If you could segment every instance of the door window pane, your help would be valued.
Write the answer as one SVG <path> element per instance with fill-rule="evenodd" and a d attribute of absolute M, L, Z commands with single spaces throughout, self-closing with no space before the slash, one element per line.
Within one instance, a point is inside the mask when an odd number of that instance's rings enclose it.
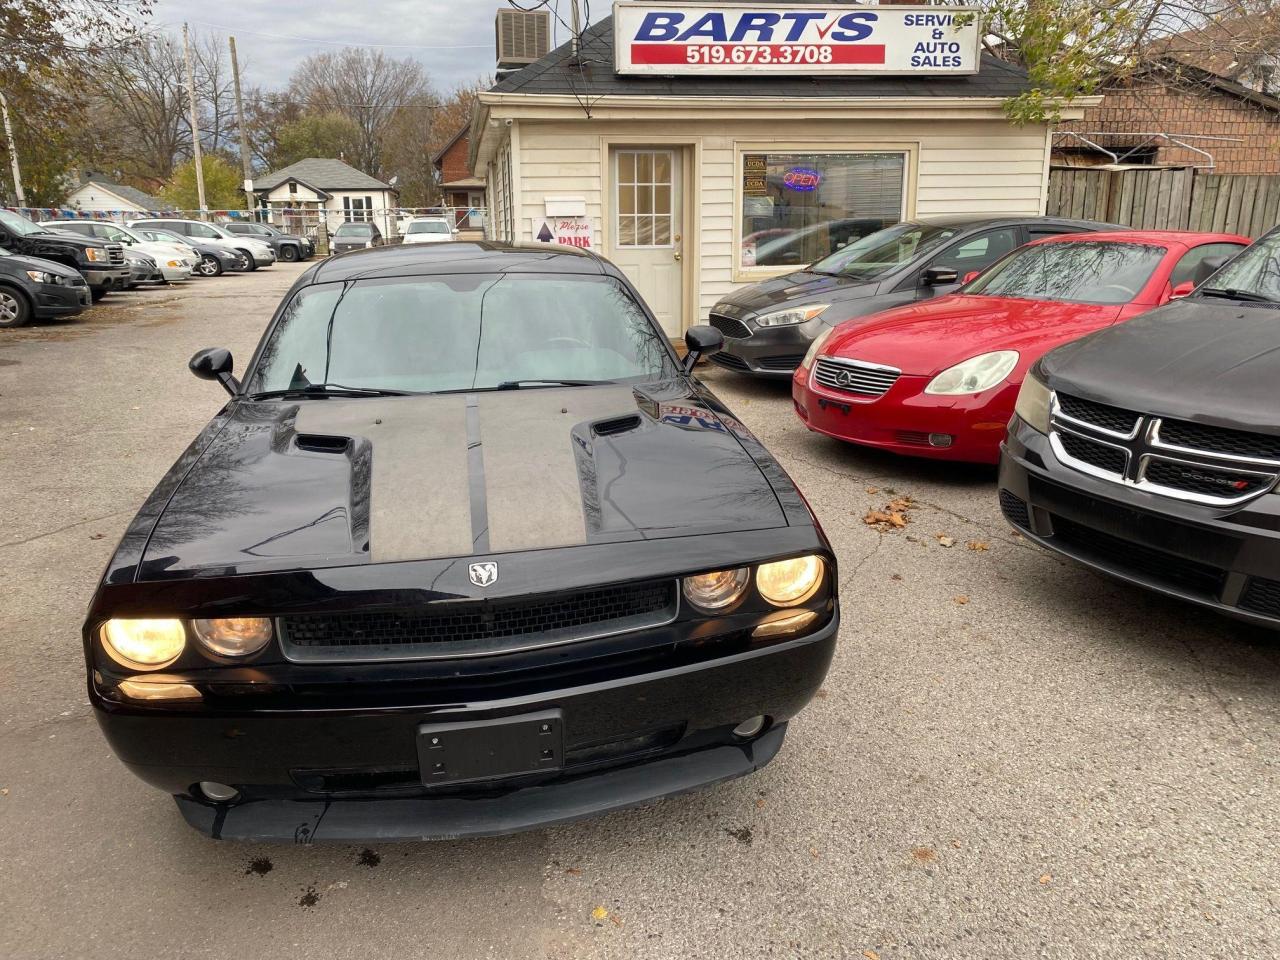
<path fill-rule="evenodd" d="M 741 209 L 740 266 L 802 266 L 823 258 L 862 237 L 900 221 L 903 211 L 906 156 L 901 153 L 750 153 L 743 156 L 740 187 Z"/>
<path fill-rule="evenodd" d="M 655 150 L 626 150 L 616 152 L 615 176 L 617 203 L 615 235 L 617 246 L 668 247 L 672 245 L 674 210 L 674 159 L 671 151 Z"/>

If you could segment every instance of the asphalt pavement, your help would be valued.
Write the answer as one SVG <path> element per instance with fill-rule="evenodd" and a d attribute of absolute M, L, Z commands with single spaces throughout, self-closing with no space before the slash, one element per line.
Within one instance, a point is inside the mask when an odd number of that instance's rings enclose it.
<path fill-rule="evenodd" d="M 622 814 L 502 839 L 372 847 L 217 844 L 188 829 L 170 800 L 127 774 L 108 749 L 87 705 L 79 629 L 90 594 L 122 530 L 157 480 L 222 402 L 220 387 L 189 375 L 185 362 L 199 347 L 228 346 L 243 362 L 300 266 L 280 264 L 266 271 L 111 297 L 80 319 L 0 333 L 0 843 L 0 958 L 82 957 L 564 958 L 1269 958 L 1280 955 L 1280 638 L 1108 580 L 1048 555 L 1014 534 L 998 515 L 993 470 L 911 461 L 848 447 L 800 429 L 786 388 L 711 370 L 705 379 L 781 460 L 816 510 L 839 555 L 844 624 L 836 660 L 820 697 L 795 721 L 778 760 L 752 777 Z M 899 515 L 902 525 L 866 523 L 870 511 Z"/>

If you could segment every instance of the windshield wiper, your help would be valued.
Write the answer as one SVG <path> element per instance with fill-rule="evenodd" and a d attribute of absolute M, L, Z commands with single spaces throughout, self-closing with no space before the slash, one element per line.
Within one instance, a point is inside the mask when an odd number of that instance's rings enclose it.
<path fill-rule="evenodd" d="M 298 397 L 303 398 L 323 398 L 334 397 L 351 398 L 401 396 L 416 395 L 409 391 L 372 388 L 352 387 L 335 384 L 309 384 L 305 386 L 262 392 L 249 395 L 250 400 L 261 400 Z"/>
<path fill-rule="evenodd" d="M 500 390 L 515 390 L 527 387 L 548 386 L 566 386 L 570 387 L 589 386 L 615 382 L 607 380 L 543 379 L 524 379 L 499 382 L 493 389 Z"/>
<path fill-rule="evenodd" d="M 1249 302 L 1272 303 L 1280 302 L 1274 299 L 1248 291 L 1236 288 L 1208 288 L 1199 288 L 1196 293 L 1208 296 L 1225 298 Z"/>

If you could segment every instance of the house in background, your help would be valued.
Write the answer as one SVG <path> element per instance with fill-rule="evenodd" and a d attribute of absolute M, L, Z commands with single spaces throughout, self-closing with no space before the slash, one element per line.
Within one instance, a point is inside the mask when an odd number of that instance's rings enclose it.
<path fill-rule="evenodd" d="M 485 178 L 472 174 L 469 161 L 470 145 L 469 124 L 458 131 L 445 146 L 432 157 L 433 165 L 440 175 L 443 204 L 456 210 L 457 227 L 482 229 L 485 198 Z"/>
<path fill-rule="evenodd" d="M 68 195 L 65 206 L 85 212 L 114 212 L 145 214 L 171 211 L 173 205 L 135 188 L 116 183 L 96 175 L 90 174 Z"/>
<path fill-rule="evenodd" d="M 395 235 L 397 192 L 394 187 L 363 172 L 338 159 L 322 158 L 307 158 L 254 179 L 254 192 L 261 210 L 268 211 L 267 222 L 293 232 L 313 230 L 323 222 L 331 232 L 345 221 L 374 222 L 385 237 Z"/>

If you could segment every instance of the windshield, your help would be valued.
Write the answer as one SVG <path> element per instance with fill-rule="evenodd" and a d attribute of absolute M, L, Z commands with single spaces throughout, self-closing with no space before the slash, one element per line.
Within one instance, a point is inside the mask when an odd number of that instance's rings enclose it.
<path fill-rule="evenodd" d="M 860 280 L 871 280 L 882 276 L 923 254 L 936 248 L 958 234 L 960 227 L 944 227 L 915 224 L 900 224 L 867 235 L 811 265 L 809 269 L 815 272 L 847 276 Z"/>
<path fill-rule="evenodd" d="M 1124 304 L 1132 300 L 1144 287 L 1167 252 L 1165 247 L 1144 244 L 1094 241 L 1067 241 L 1025 247 L 998 263 L 960 291 L 969 294 L 1099 304 Z"/>
<path fill-rule="evenodd" d="M 371 236 L 373 231 L 372 226 L 368 224 L 350 223 L 344 223 L 338 227 L 335 236 Z"/>
<path fill-rule="evenodd" d="M 162 231 L 152 230 L 139 230 L 138 232 L 147 239 L 158 242 L 186 245 L 187 241 L 173 234 Z"/>
<path fill-rule="evenodd" d="M 448 224 L 442 221 L 416 221 L 409 224 L 407 234 L 447 234 L 451 232 Z"/>
<path fill-rule="evenodd" d="M 302 290 L 287 306 L 263 347 L 247 389 L 251 393 L 300 388 L 313 384 L 339 384 L 345 387 L 422 392 L 493 389 L 504 382 L 522 380 L 582 380 L 595 381 L 662 378 L 676 373 L 665 339 L 618 281 L 606 277 L 478 274 L 366 280 L 319 285 Z"/>
<path fill-rule="evenodd" d="M 126 229 L 113 224 L 103 223 L 101 225 L 108 240 L 123 243 L 136 242 L 141 238 L 132 232 Z"/>
<path fill-rule="evenodd" d="M 1245 249 L 1203 284 L 1202 288 L 1245 292 L 1261 298 L 1280 302 L 1280 230 L 1273 230 Z"/>
<path fill-rule="evenodd" d="M 18 237 L 47 231 L 24 217 L 5 210 L 0 210 L 0 222 Z"/>

